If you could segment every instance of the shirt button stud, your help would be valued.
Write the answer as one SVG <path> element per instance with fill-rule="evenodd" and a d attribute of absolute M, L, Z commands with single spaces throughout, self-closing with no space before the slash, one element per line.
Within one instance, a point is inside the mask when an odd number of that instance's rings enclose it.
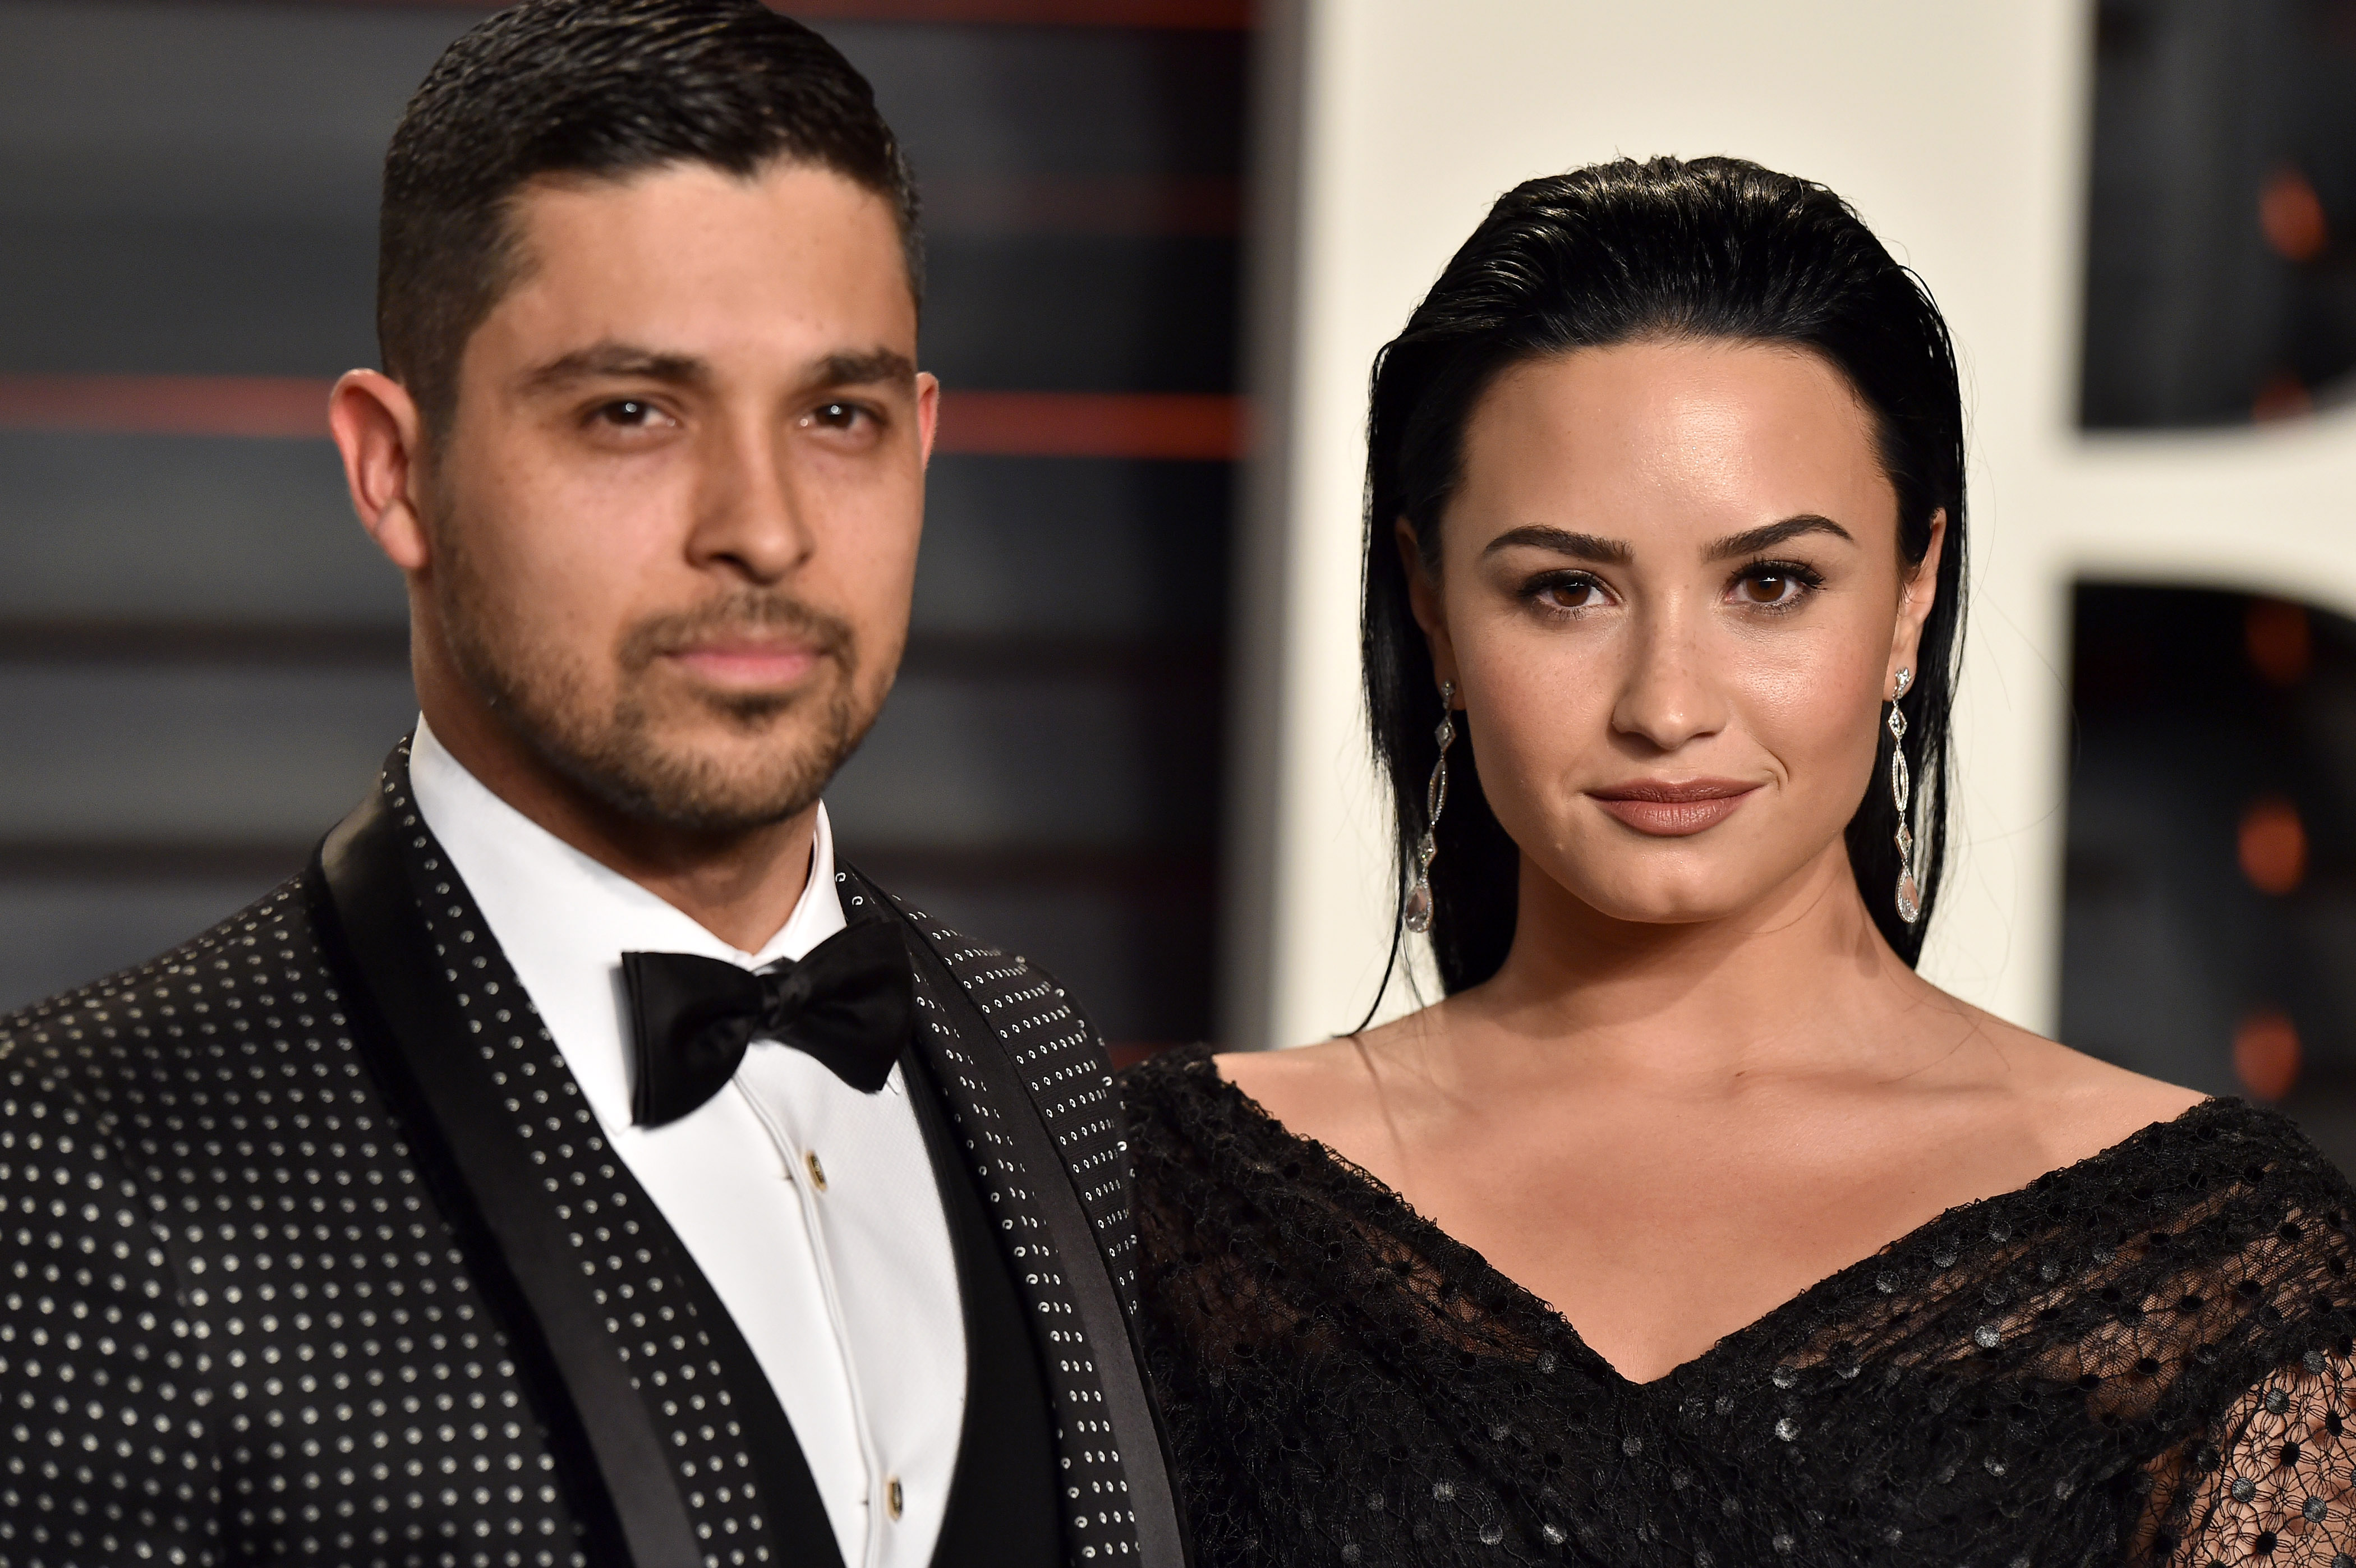
<path fill-rule="evenodd" d="M 902 1517 L 904 1503 L 902 1482 L 895 1477 L 887 1479 L 886 1491 L 887 1509 L 892 1520 L 896 1521 Z"/>
<path fill-rule="evenodd" d="M 822 1192 L 827 1189 L 828 1180 L 822 1165 L 815 1151 L 806 1154 L 805 1164 L 816 1190 Z"/>

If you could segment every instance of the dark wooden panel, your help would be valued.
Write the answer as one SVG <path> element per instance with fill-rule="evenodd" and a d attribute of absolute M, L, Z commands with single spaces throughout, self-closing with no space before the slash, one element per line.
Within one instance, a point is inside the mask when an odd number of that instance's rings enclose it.
<path fill-rule="evenodd" d="M 842 841 L 843 854 L 881 882 L 954 927 L 1043 965 L 1067 986 L 1108 1039 L 1157 1045 L 1202 1038 L 1209 1032 L 1216 883 L 1214 856 L 1075 855 L 1051 845 L 1009 846 L 978 857 L 867 848 L 847 834 Z"/>
<path fill-rule="evenodd" d="M 403 584 L 353 516 L 337 454 L 329 442 L 0 429 L 0 620 L 161 621 L 213 623 L 360 622 L 380 628 L 406 625 Z"/>
<path fill-rule="evenodd" d="M 949 386 L 1010 391 L 1226 393 L 1237 387 L 1239 322 L 1237 247 L 1232 240 L 1177 237 L 1147 239 L 1059 234 L 995 238 L 937 236 L 930 245 L 921 359 Z"/>

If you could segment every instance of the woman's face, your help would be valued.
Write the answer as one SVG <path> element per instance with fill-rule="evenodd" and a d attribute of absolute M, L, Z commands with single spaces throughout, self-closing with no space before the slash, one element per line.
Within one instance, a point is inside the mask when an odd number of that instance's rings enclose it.
<path fill-rule="evenodd" d="M 1901 666 L 1911 666 L 1934 583 L 1944 518 L 1919 570 L 1899 556 L 1895 494 L 1879 462 L 1870 418 L 1841 374 L 1811 352 L 1744 342 L 1646 342 L 1574 352 L 1508 370 L 1477 403 L 1465 429 L 1462 483 L 1442 519 L 1437 579 L 1409 565 L 1416 607 L 1442 678 L 1457 682 L 1490 805 L 1532 866 L 1603 916 L 1636 922 L 1695 922 L 1741 914 L 1844 851 L 1840 836 L 1873 778 L 1881 708 Z"/>

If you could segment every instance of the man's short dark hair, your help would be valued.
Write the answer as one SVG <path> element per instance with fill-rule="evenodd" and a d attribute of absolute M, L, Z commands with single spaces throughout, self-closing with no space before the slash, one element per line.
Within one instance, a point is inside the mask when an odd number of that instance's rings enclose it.
<path fill-rule="evenodd" d="M 826 167 L 887 199 L 899 224 L 912 290 L 922 299 L 922 255 L 914 179 L 866 81 L 822 37 L 754 0 L 525 0 L 483 22 L 449 46 L 410 101 L 386 155 L 380 216 L 377 324 L 384 370 L 408 388 L 433 431 L 444 430 L 455 406 L 463 347 L 518 277 L 522 264 L 511 210 L 527 183 L 550 174 L 618 178 L 671 163 L 700 163 L 747 178 L 778 158 Z"/>

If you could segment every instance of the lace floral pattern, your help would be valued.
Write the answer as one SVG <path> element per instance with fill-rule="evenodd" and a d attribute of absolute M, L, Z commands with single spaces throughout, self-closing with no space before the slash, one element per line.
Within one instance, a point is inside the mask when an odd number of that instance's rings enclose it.
<path fill-rule="evenodd" d="M 1956 1208 L 1810 1289 L 1653 1384 L 1630 1384 L 1584 1345 L 1561 1316 L 1432 1226 L 1364 1172 L 1268 1119 L 1197 1051 L 1158 1058 L 1124 1075 L 1143 1243 L 1148 1355 L 1170 1424 L 1202 1567 L 1546 1563 L 1751 1568 L 1777 1564 L 2211 1564 L 2356 1568 L 2356 1437 L 2350 1380 L 2356 1307 L 2350 1235 L 2356 1194 L 2283 1116 L 2233 1101 L 2211 1101 L 2019 1191 Z"/>

